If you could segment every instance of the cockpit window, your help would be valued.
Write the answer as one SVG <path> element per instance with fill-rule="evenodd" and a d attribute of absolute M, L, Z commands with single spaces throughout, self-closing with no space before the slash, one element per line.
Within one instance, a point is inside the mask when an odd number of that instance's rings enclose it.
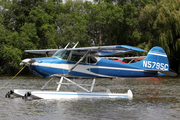
<path fill-rule="evenodd" d="M 66 50 L 59 50 L 52 56 L 55 56 L 59 58 L 67 60 L 69 55 L 70 51 Z"/>
<path fill-rule="evenodd" d="M 97 62 L 97 59 L 95 57 L 89 56 L 87 58 L 87 63 L 93 64 Z"/>

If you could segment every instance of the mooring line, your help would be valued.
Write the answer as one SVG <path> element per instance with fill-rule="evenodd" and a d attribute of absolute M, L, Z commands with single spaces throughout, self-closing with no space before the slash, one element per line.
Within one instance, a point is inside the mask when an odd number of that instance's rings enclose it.
<path fill-rule="evenodd" d="M 2 88 L 1 86 L 0 90 L 3 88 L 11 81 L 24 69 L 29 63 L 29 62 L 16 74 L 10 81 L 8 81 Z"/>

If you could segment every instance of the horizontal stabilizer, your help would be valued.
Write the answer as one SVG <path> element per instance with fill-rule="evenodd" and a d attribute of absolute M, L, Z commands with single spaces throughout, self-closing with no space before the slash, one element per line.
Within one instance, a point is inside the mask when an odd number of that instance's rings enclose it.
<path fill-rule="evenodd" d="M 170 76 L 176 76 L 178 74 L 176 72 L 172 71 L 160 71 L 160 72 Z"/>
<path fill-rule="evenodd" d="M 178 74 L 176 72 L 170 69 L 170 71 L 155 70 L 148 69 L 144 71 L 151 72 L 158 72 L 162 73 L 166 75 L 172 76 L 176 76 Z"/>

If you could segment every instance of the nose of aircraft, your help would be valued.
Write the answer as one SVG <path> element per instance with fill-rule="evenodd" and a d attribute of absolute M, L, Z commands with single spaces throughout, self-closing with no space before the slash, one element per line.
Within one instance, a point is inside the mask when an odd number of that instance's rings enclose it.
<path fill-rule="evenodd" d="M 32 63 L 36 62 L 36 59 L 26 59 L 22 60 L 23 61 L 19 64 L 21 65 L 24 65 L 28 63 Z"/>

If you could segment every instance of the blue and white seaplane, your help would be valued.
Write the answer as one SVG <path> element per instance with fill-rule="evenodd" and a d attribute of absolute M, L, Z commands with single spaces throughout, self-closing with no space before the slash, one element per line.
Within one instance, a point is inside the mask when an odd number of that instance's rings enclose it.
<path fill-rule="evenodd" d="M 127 98 L 131 99 L 134 97 L 130 89 L 127 93 L 111 93 L 109 89 L 107 92 L 93 92 L 94 87 L 96 78 L 105 78 L 128 77 L 156 77 L 165 75 L 176 76 L 176 73 L 172 71 L 169 67 L 168 59 L 166 53 L 162 48 L 157 46 L 152 48 L 147 55 L 146 58 L 141 61 L 133 63 L 128 64 L 102 58 L 102 56 L 117 55 L 121 55 L 129 53 L 138 52 L 146 52 L 145 50 L 130 46 L 126 45 L 101 46 L 91 47 L 74 48 L 77 44 L 72 48 L 67 48 L 67 46 L 63 49 L 57 49 L 35 50 L 26 50 L 23 52 L 34 54 L 47 54 L 45 55 L 53 54 L 52 57 L 35 58 L 27 59 L 22 60 L 21 65 L 27 65 L 34 74 L 43 78 L 52 77 L 40 90 L 26 90 L 16 89 L 10 92 L 16 96 L 46 99 L 50 99 L 73 98 Z M 43 89 L 55 78 L 59 78 L 59 82 L 57 82 L 57 87 L 56 91 L 48 91 Z M 89 89 L 85 88 L 89 85 L 83 83 L 86 81 L 84 81 L 80 84 L 75 82 L 70 78 L 76 78 L 81 79 L 85 78 L 92 79 L 92 83 L 90 84 Z M 61 91 L 61 85 L 65 85 L 70 91 Z M 71 85 L 77 86 L 73 90 Z M 82 91 L 77 91 L 77 88 L 81 88 Z"/>

